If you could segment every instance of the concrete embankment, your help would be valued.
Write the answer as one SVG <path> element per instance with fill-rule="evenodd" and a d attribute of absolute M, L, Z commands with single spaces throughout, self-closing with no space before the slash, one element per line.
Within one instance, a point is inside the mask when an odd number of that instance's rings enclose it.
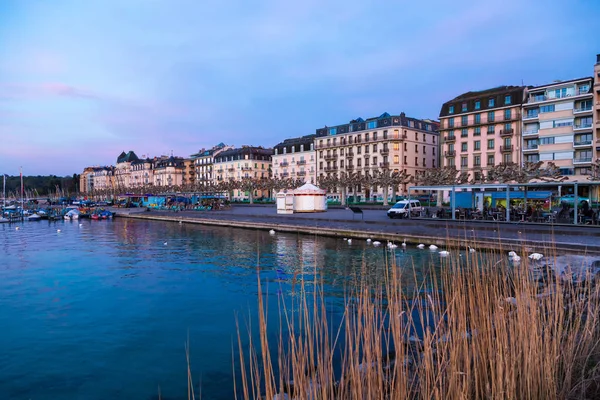
<path fill-rule="evenodd" d="M 465 222 L 429 219 L 425 220 L 389 220 L 382 210 L 365 210 L 363 215 L 355 215 L 351 212 L 343 209 L 329 210 L 323 213 L 281 215 L 276 213 L 275 207 L 254 207 L 244 206 L 215 211 L 186 211 L 176 212 L 139 209 L 114 209 L 118 217 L 176 222 L 248 229 L 275 230 L 279 232 L 285 232 L 336 237 L 347 237 L 385 241 L 389 240 L 398 243 L 405 241 L 411 245 L 421 243 L 447 247 L 460 247 L 475 246 L 480 249 L 498 249 L 503 251 L 520 250 L 564 254 L 577 254 L 600 255 L 600 227 L 553 225 L 501 223 L 470 221 Z"/>

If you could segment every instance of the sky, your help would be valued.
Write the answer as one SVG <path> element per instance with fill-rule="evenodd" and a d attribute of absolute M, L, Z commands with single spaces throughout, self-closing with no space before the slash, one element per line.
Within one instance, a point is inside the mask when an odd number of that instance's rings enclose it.
<path fill-rule="evenodd" d="M 0 0 L 0 174 L 18 175 L 20 166 L 24 175 L 73 175 L 87 166 L 114 165 L 120 152 L 134 150 L 139 157 L 172 154 L 185 157 L 217 144 L 273 146 L 285 139 L 314 133 L 317 128 L 345 123 L 352 119 L 404 112 L 410 117 L 437 119 L 441 104 L 464 92 L 504 85 L 538 85 L 592 75 L 600 44 L 596 23 L 600 13 L 600 0 L 431 0 L 419 1 L 397 0 L 290 0 Z"/>

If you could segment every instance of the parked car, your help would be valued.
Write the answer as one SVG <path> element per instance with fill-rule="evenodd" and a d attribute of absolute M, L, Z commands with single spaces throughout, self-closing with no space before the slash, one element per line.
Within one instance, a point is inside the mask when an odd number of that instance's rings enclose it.
<path fill-rule="evenodd" d="M 419 200 L 402 200 L 399 201 L 387 211 L 387 214 L 390 219 L 397 218 L 404 218 L 409 216 L 409 213 L 419 213 L 424 210 Z"/>
<path fill-rule="evenodd" d="M 574 205 L 575 197 L 573 194 L 571 194 L 560 197 L 559 203 L 563 203 L 564 202 L 571 206 L 573 206 Z M 581 196 L 578 196 L 578 201 L 580 206 L 583 201 L 587 201 L 589 205 L 591 205 L 590 200 L 589 198 Z"/>

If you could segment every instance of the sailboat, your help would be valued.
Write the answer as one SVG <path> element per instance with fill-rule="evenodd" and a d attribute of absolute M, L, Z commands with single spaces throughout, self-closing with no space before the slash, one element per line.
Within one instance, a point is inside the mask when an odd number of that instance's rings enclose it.
<path fill-rule="evenodd" d="M 3 179 L 4 177 L 3 184 L 3 202 L 4 200 L 3 209 L 3 213 L 5 208 L 6 210 L 6 174 L 3 174 Z M 0 223 L 5 223 L 10 222 L 10 220 L 6 218 L 4 218 L 3 214 L 0 214 Z"/>

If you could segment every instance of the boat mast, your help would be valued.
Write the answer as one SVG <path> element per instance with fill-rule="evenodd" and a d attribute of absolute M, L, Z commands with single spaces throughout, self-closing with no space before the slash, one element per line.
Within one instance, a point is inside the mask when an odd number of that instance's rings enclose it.
<path fill-rule="evenodd" d="M 6 208 L 6 174 L 3 174 L 3 204 L 5 210 Z"/>
<path fill-rule="evenodd" d="M 20 167 L 20 174 L 21 192 L 21 214 L 23 221 L 25 216 L 24 211 L 24 193 L 23 180 L 22 167 Z"/>

